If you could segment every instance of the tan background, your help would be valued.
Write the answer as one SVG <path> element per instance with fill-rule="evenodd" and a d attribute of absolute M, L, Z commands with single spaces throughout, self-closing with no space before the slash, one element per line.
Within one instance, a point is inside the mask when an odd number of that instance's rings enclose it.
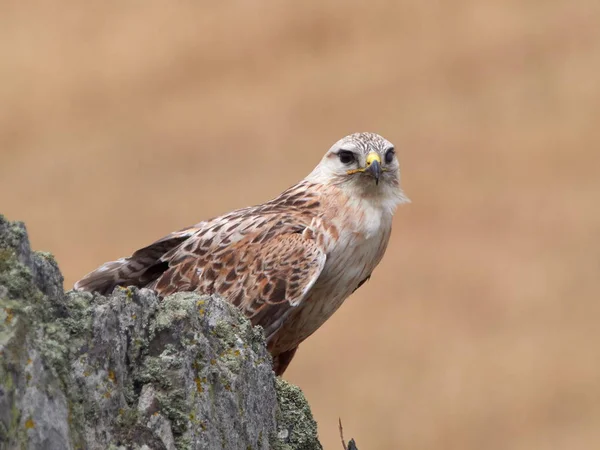
<path fill-rule="evenodd" d="M 348 436 L 356 437 L 360 449 L 600 449 L 600 1 L 497 0 L 280 2 L 276 1 L 178 2 L 47 2 L 43 5 L 4 0 L 0 6 L 0 213 L 27 222 L 34 248 L 53 251 L 63 269 L 67 286 L 102 262 L 122 256 L 171 231 L 234 208 L 265 201 L 306 175 L 335 140 L 353 131 L 375 130 L 397 144 L 403 170 L 403 187 L 414 202 L 398 210 L 390 249 L 371 281 L 302 347 L 286 377 L 304 389 L 320 426 L 320 434 L 326 449 L 340 449 L 336 421 L 341 415 Z"/>

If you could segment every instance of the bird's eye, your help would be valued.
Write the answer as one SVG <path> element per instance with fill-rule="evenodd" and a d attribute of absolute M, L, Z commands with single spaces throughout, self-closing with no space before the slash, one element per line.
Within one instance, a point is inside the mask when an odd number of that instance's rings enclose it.
<path fill-rule="evenodd" d="M 349 164 L 355 161 L 357 159 L 356 158 L 353 152 L 345 150 L 341 150 L 338 152 L 338 156 L 340 160 L 343 164 Z"/>
<path fill-rule="evenodd" d="M 388 150 L 385 155 L 385 163 L 387 164 L 391 164 L 394 158 L 395 152 L 394 148 L 392 148 Z"/>

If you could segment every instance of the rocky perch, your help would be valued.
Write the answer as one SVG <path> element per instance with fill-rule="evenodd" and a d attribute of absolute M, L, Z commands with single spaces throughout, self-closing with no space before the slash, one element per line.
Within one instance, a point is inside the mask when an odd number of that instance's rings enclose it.
<path fill-rule="evenodd" d="M 24 224 L 7 221 L 0 215 L 0 449 L 157 449 L 321 450 L 309 405 L 299 389 L 274 376 L 262 331 L 253 327 L 237 310 L 218 298 L 186 293 L 176 294 L 161 300 L 149 289 L 117 289 L 108 297 L 78 292 L 63 292 L 63 278 L 51 254 L 31 251 Z"/>

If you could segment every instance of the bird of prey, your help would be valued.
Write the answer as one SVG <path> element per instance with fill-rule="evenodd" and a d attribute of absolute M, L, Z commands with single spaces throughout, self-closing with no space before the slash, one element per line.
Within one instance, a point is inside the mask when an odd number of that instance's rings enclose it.
<path fill-rule="evenodd" d="M 316 167 L 306 178 L 266 203 L 233 211 L 170 234 L 125 258 L 106 263 L 77 282 L 74 289 L 108 294 L 117 286 L 135 286 L 153 289 L 161 296 L 182 291 L 193 291 L 205 294 L 217 294 L 243 311 L 253 324 L 263 327 L 277 376 L 283 374 L 301 342 L 311 335 L 340 307 L 344 300 L 367 280 L 384 255 L 391 233 L 392 217 L 397 206 L 408 201 L 400 186 L 400 174 L 396 151 L 390 142 L 375 133 L 356 133 L 341 139 L 330 148 Z"/>

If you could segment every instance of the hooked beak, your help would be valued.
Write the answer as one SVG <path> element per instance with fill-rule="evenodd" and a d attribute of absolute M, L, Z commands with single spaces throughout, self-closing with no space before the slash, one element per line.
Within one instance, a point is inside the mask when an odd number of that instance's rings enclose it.
<path fill-rule="evenodd" d="M 367 157 L 366 161 L 366 165 L 365 172 L 368 173 L 375 178 L 376 184 L 378 185 L 381 175 L 383 171 L 381 164 L 381 159 L 379 155 L 375 152 L 371 152 Z"/>

